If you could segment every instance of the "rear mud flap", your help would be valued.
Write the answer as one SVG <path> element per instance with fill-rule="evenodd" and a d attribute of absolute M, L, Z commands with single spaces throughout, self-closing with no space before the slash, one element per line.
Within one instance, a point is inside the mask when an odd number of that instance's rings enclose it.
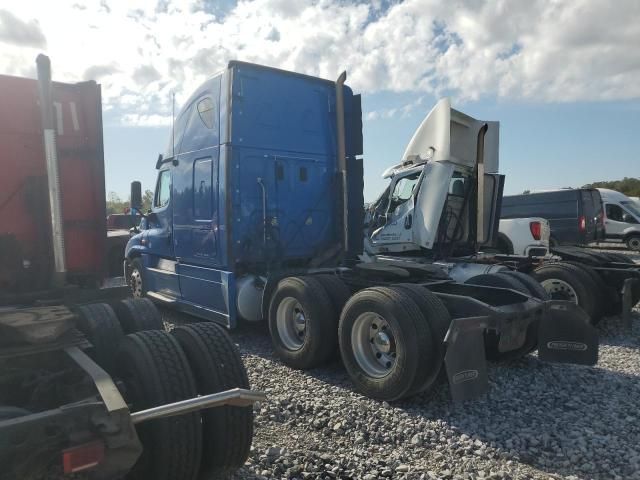
<path fill-rule="evenodd" d="M 453 320 L 446 338 L 447 349 L 445 357 L 445 365 L 453 401 L 457 403 L 472 399 L 482 395 L 488 390 L 488 380 L 485 354 L 484 333 L 488 323 L 486 317 L 471 317 L 469 318 L 459 318 Z"/>
<path fill-rule="evenodd" d="M 580 308 L 571 302 L 561 301 L 547 301 L 546 306 L 546 313 L 540 323 L 538 337 L 538 353 L 541 360 L 550 362 L 569 363 L 588 365 L 596 365 L 598 358 L 599 339 L 597 329 L 590 324 L 588 315 Z"/>

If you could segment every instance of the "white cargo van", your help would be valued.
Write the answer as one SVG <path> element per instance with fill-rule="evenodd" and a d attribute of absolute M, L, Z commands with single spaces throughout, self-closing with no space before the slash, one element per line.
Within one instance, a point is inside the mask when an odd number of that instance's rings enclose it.
<path fill-rule="evenodd" d="M 626 243 L 628 248 L 636 251 L 640 251 L 640 206 L 633 200 L 620 192 L 613 190 L 600 188 L 599 190 L 603 201 L 605 213 L 605 242 L 609 242 Z"/>

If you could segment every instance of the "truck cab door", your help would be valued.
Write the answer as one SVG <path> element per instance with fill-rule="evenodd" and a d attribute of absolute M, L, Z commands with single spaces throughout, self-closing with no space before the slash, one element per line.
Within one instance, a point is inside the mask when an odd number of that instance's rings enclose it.
<path fill-rule="evenodd" d="M 404 175 L 398 174 L 393 178 L 389 188 L 384 192 L 387 194 L 386 198 L 380 198 L 374 207 L 375 211 L 372 220 L 374 224 L 370 230 L 369 241 L 375 252 L 396 252 L 410 250 L 417 248 L 413 242 L 413 231 L 415 195 L 422 173 L 421 169 Z"/>
<path fill-rule="evenodd" d="M 173 236 L 172 173 L 170 169 L 159 170 L 154 199 L 153 208 L 147 219 L 147 229 L 145 233 L 146 251 L 143 257 L 146 269 L 145 276 L 148 291 L 155 292 L 170 298 L 176 298 L 180 296 L 179 282 L 176 272 L 176 264 L 174 255 Z"/>

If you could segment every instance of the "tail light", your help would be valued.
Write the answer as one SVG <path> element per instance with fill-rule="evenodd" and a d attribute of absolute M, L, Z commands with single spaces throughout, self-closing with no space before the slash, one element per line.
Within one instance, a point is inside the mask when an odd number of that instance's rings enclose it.
<path fill-rule="evenodd" d="M 98 465 L 104 460 L 105 449 L 103 441 L 96 441 L 69 448 L 63 451 L 63 462 L 64 474 L 70 474 L 90 469 Z"/>
<path fill-rule="evenodd" d="M 535 240 L 541 240 L 541 229 L 542 231 L 541 223 L 537 221 L 533 222 L 530 222 L 530 230 L 532 235 Z"/>
<path fill-rule="evenodd" d="M 585 232 L 586 230 L 586 220 L 585 216 L 580 216 L 579 219 L 579 228 L 580 232 Z"/>

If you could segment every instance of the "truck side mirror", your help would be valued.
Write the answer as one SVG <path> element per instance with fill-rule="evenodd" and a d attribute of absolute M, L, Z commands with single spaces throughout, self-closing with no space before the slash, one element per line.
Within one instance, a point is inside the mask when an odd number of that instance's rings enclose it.
<path fill-rule="evenodd" d="M 628 223 L 635 223 L 635 219 L 629 214 L 628 213 L 624 213 L 622 217 L 623 222 Z"/>
<path fill-rule="evenodd" d="M 134 181 L 131 183 L 130 200 L 130 205 L 132 209 L 136 209 L 139 213 L 142 206 L 142 196 L 141 181 Z"/>

